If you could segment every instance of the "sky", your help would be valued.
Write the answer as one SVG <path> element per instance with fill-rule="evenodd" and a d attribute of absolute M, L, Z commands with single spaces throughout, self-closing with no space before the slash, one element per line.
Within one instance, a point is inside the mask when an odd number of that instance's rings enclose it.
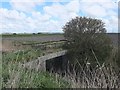
<path fill-rule="evenodd" d="M 105 27 L 109 33 L 118 33 L 118 4 L 119 0 L 1 0 L 0 3 L 0 33 L 29 33 L 46 32 L 53 33 L 53 32 L 57 33 L 61 33 L 63 32 L 62 27 L 69 21 L 73 18 L 74 18 L 78 16 L 82 16 L 100 19 L 105 23 Z"/>

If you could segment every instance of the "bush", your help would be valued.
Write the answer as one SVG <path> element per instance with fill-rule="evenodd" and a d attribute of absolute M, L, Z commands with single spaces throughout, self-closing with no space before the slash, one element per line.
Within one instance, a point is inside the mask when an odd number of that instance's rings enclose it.
<path fill-rule="evenodd" d="M 38 32 L 37 34 L 43 34 L 39 32 Z"/>
<path fill-rule="evenodd" d="M 96 66 L 98 63 L 99 61 L 99 64 L 103 64 L 103 63 L 109 56 L 111 52 L 112 48 L 111 42 L 110 38 L 106 35 L 106 30 L 104 26 L 105 26 L 103 22 L 101 20 L 89 18 L 83 17 L 75 17 L 77 18 L 70 20 L 72 21 L 67 22 L 65 26 L 63 27 L 64 35 L 65 39 L 67 40 L 63 48 L 68 50 L 68 57 L 71 63 L 74 63 L 74 66 L 77 62 L 74 60 L 79 60 L 79 63 L 83 65 L 87 63 L 87 62 L 91 63 L 91 66 Z"/>
<path fill-rule="evenodd" d="M 33 33 L 34 36 L 36 33 Z"/>
<path fill-rule="evenodd" d="M 18 35 L 15 33 L 13 33 L 13 35 Z"/>

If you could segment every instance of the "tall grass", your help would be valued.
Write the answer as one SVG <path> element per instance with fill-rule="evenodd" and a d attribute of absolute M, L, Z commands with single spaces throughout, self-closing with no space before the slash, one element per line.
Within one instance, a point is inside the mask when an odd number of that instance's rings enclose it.
<path fill-rule="evenodd" d="M 89 65 L 91 64 L 87 64 L 87 62 L 85 67 L 82 67 L 82 66 L 77 59 L 76 62 L 77 62 L 79 67 L 81 68 L 78 70 L 81 70 L 77 72 L 80 72 L 76 74 L 76 72 L 72 73 L 74 74 L 70 74 L 66 77 L 70 77 L 68 79 L 71 83 L 71 87 L 74 88 L 120 88 L 120 68 L 118 64 L 116 63 L 116 59 L 117 61 L 119 56 L 118 53 L 118 47 L 117 49 L 113 49 L 113 50 L 110 57 L 101 65 L 97 59 L 96 55 L 95 55 L 94 51 L 92 52 L 94 55 L 96 59 L 96 63 L 98 64 L 96 67 L 92 68 L 92 71 L 90 67 L 93 67 Z M 73 67 L 73 71 L 75 71 L 74 69 Z"/>
<path fill-rule="evenodd" d="M 7 70 L 4 69 L 3 74 L 3 84 L 2 82 L 3 87 L 8 88 L 120 88 L 120 73 L 116 72 L 113 67 L 109 66 L 110 67 L 105 67 L 107 66 L 97 68 L 93 71 L 90 71 L 90 68 L 88 67 L 84 70 L 82 70 L 78 73 L 80 74 L 72 73 L 67 73 L 63 76 L 56 73 L 55 74 L 46 72 L 42 72 L 31 70 L 27 70 L 22 67 L 20 67 L 21 65 L 17 63 L 13 65 L 13 63 L 9 63 Z"/>
<path fill-rule="evenodd" d="M 27 69 L 26 69 L 23 67 L 22 67 L 20 62 L 17 61 L 19 53 L 16 57 L 16 60 L 14 61 L 6 60 L 9 58 L 7 58 L 3 60 L 2 75 L 2 87 L 5 88 L 120 88 L 120 71 L 119 67 L 115 67 L 116 64 L 113 64 L 113 62 L 110 62 L 108 63 L 109 60 L 108 60 L 102 64 L 101 66 L 97 60 L 98 66 L 91 70 L 90 65 L 89 66 L 86 62 L 86 66 L 84 67 L 76 60 L 80 68 L 79 71 L 79 73 L 75 71 L 74 67 L 71 73 L 68 68 L 68 72 L 64 73 L 64 77 L 61 73 L 44 72 Z M 110 59 L 112 60 L 115 56 L 114 53 L 112 53 Z"/>
<path fill-rule="evenodd" d="M 86 67 L 84 70 L 81 66 L 81 71 L 78 71 L 80 72 L 76 74 L 76 72 L 71 74 L 70 72 L 69 75 L 66 76 L 66 78 L 71 84 L 71 88 L 120 88 L 120 73 L 118 72 L 116 72 L 115 68 L 114 68 L 110 65 L 108 66 L 101 66 L 97 68 L 95 68 L 95 69 L 91 71 L 89 66 L 86 66 Z"/>
<path fill-rule="evenodd" d="M 22 66 L 17 64 L 13 66 L 14 65 L 11 65 L 7 66 L 9 67 L 7 74 L 8 72 L 8 78 L 5 82 L 5 76 L 3 76 L 4 81 L 3 82 L 3 87 L 8 88 L 59 88 L 66 87 L 68 84 L 69 86 L 69 84 L 59 77 L 56 77 L 51 74 L 50 74 L 46 72 L 39 72 L 31 70 L 26 70 L 23 68 L 19 66 Z"/>
<path fill-rule="evenodd" d="M 60 77 L 56 74 L 55 76 L 51 73 L 39 71 L 31 70 L 29 68 L 29 70 L 23 67 L 20 59 L 22 59 L 20 55 L 21 53 L 22 52 L 18 53 L 17 52 L 17 56 L 16 53 L 12 53 L 9 55 L 5 54 L 5 56 L 3 55 L 4 57 L 2 61 L 3 61 L 2 68 L 2 87 L 5 88 L 62 88 L 69 87 L 69 83 L 66 82 L 68 81 L 65 81 Z M 23 54 L 22 56 L 24 56 Z"/>

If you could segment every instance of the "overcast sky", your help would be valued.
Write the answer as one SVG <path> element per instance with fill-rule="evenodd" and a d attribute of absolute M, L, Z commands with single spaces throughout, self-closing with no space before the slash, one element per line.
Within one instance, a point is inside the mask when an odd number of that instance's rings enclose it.
<path fill-rule="evenodd" d="M 106 26 L 107 32 L 118 32 L 118 0 L 1 0 L 0 5 L 0 33 L 5 33 L 9 32 L 14 33 L 21 33 L 28 32 L 26 33 L 41 32 L 62 32 L 62 28 L 65 24 L 67 22 L 73 18 L 74 18 L 77 16 L 83 16 L 97 18 L 103 20 Z"/>

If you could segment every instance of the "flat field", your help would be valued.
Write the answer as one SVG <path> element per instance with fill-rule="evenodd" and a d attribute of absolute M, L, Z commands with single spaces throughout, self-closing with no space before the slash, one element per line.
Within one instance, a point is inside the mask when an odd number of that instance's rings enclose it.
<path fill-rule="evenodd" d="M 34 34 L 36 35 L 30 34 L 23 34 L 11 35 L 7 34 L 9 35 L 2 35 L 2 42 L 0 42 L 0 48 L 1 46 L 0 51 L 2 50 L 3 51 L 8 51 L 20 49 L 27 47 L 27 49 L 30 45 L 39 43 L 52 42 L 60 41 L 64 39 L 63 35 L 61 34 Z M 29 44 L 29 46 L 25 46 L 22 44 Z"/>
<path fill-rule="evenodd" d="M 57 41 L 65 39 L 64 38 L 62 34 L 49 34 L 51 35 L 47 34 L 43 34 L 45 35 L 4 35 L 2 36 L 2 40 L 6 40 L 19 41 L 37 41 L 42 42 L 53 41 Z"/>
<path fill-rule="evenodd" d="M 2 73 L 2 88 L 109 88 L 120 88 L 120 73 L 119 69 L 115 63 L 114 67 L 115 66 L 113 69 L 112 64 L 111 64 L 106 67 L 106 65 L 98 67 L 96 67 L 94 71 L 90 72 L 91 68 L 87 66 L 86 67 L 85 69 L 80 70 L 80 77 L 78 77 L 77 78 L 76 73 L 65 74 L 67 75 L 63 76 L 62 73 L 57 74 L 57 73 L 38 71 L 27 69 L 23 67 L 21 67 L 21 63 L 25 63 L 31 61 L 31 60 L 35 60 L 39 57 L 49 53 L 55 52 L 61 49 L 61 50 L 63 49 L 59 47 L 55 48 L 50 45 L 55 45 L 55 46 L 60 43 L 64 43 L 63 40 L 64 39 L 62 34 L 42 34 L 38 35 L 28 34 L 24 34 L 22 35 L 3 35 L 2 40 L 1 44 L 0 42 L 1 51 L 3 52 L 2 57 Z M 116 52 L 119 49 L 116 49 L 111 55 L 111 56 L 110 60 L 115 59 L 117 55 Z M 111 37 L 113 41 L 116 40 L 115 42 L 117 42 L 116 37 L 116 35 L 112 34 L 111 33 L 112 36 Z M 48 45 L 47 50 L 44 46 Z M 41 46 L 42 44 L 42 48 L 41 50 Z"/>

